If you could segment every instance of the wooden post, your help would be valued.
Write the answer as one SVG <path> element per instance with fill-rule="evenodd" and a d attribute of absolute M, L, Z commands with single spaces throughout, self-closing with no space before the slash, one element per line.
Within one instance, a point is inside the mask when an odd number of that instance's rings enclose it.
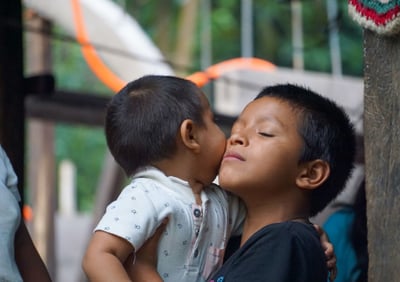
<path fill-rule="evenodd" d="M 304 70 L 303 37 L 303 30 L 302 25 L 303 27 L 302 12 L 302 5 L 301 1 L 297 0 L 292 0 L 294 1 L 290 1 L 291 7 L 291 18 L 292 30 L 293 60 L 293 68 L 299 70 Z"/>
<path fill-rule="evenodd" d="M 189 0 L 184 2 L 179 20 L 177 43 L 175 53 L 175 60 L 178 64 L 179 68 L 178 72 L 185 75 L 187 74 L 184 72 L 188 69 L 186 67 L 191 65 L 192 58 L 192 54 L 191 50 L 193 50 L 192 45 L 195 39 L 194 37 L 195 33 L 196 23 L 197 17 L 199 4 L 199 0 Z M 181 71 L 183 66 L 185 71 Z"/>
<path fill-rule="evenodd" d="M 28 123 L 28 137 L 29 142 L 27 147 L 29 159 L 28 167 L 29 175 L 29 184 L 32 206 L 34 214 L 33 223 L 31 227 L 32 237 L 39 252 L 44 261 L 53 280 L 56 279 L 55 231 L 55 225 L 54 218 L 56 202 L 56 182 L 55 178 L 56 172 L 54 150 L 54 125 L 53 121 L 29 118 Z M 27 32 L 26 39 L 28 48 L 26 49 L 27 61 L 26 71 L 28 75 L 48 74 L 51 69 L 51 59 L 50 40 L 46 35 L 38 33 L 31 33 Z M 41 18 L 37 15 L 33 13 L 25 20 L 30 26 L 39 29 L 51 29 L 51 23 Z"/>
<path fill-rule="evenodd" d="M 400 129 L 399 125 L 400 119 L 400 36 L 387 37 L 378 35 L 372 31 L 364 30 L 365 87 L 364 125 L 365 143 L 366 182 L 367 200 L 369 268 L 369 281 L 399 281 L 398 269 L 400 264 L 400 218 L 399 214 L 400 208 Z"/>

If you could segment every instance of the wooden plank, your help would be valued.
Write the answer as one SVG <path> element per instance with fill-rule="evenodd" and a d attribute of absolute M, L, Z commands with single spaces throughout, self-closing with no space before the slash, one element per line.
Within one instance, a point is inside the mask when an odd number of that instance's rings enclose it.
<path fill-rule="evenodd" d="M 27 164 L 29 181 L 30 196 L 30 200 L 34 214 L 33 221 L 30 228 L 34 242 L 53 280 L 56 280 L 55 231 L 55 221 L 54 217 L 56 210 L 56 183 L 55 178 L 56 172 L 54 146 L 54 122 L 49 120 L 43 121 L 35 119 L 27 119 L 27 128 L 28 142 L 26 148 L 29 161 Z M 40 33 L 27 33 L 25 38 L 27 46 L 26 55 L 27 62 L 26 67 L 26 71 L 27 75 L 37 75 L 45 73 L 50 73 L 52 68 L 50 39 L 46 36 Z M 25 91 L 33 87 L 38 91 L 51 91 L 54 86 L 53 80 L 45 79 L 45 77 L 40 77 L 40 79 L 25 79 Z M 51 30 L 51 23 L 34 14 L 29 18 L 24 19 L 33 27 L 43 30 Z"/>
<path fill-rule="evenodd" d="M 111 97 L 104 96 L 94 93 L 87 93 L 75 92 L 56 90 L 55 94 L 47 95 L 28 95 L 25 101 L 26 113 L 27 117 L 47 120 L 51 120 L 55 122 L 62 122 L 75 124 L 82 124 L 92 126 L 104 126 L 105 111 L 108 103 Z M 214 113 L 218 124 L 220 125 L 226 134 L 230 134 L 230 128 L 236 118 L 235 116 L 229 116 L 217 113 Z"/>
<path fill-rule="evenodd" d="M 25 102 L 26 108 L 26 113 L 28 117 L 31 117 L 59 122 L 82 124 L 93 126 L 104 126 L 105 109 L 110 97 L 82 93 L 78 93 L 63 91 L 57 91 L 50 96 L 30 95 L 27 97 Z"/>
<path fill-rule="evenodd" d="M 56 188 L 55 181 L 56 173 L 54 153 L 54 129 L 53 122 L 30 119 L 28 128 L 29 144 L 29 158 L 29 175 L 30 182 L 29 184 L 32 207 L 34 214 L 33 221 L 30 229 L 32 233 L 32 237 L 37 248 L 53 280 L 56 280 L 55 230 L 55 225 L 54 218 L 56 206 Z"/>

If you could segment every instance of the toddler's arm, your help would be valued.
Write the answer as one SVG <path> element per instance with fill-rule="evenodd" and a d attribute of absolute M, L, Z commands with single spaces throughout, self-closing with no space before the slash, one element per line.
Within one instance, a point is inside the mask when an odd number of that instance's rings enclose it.
<path fill-rule="evenodd" d="M 82 263 L 83 269 L 89 280 L 98 282 L 105 281 L 131 281 L 123 265 L 130 254 L 134 252 L 134 249 L 130 243 L 124 239 L 103 231 L 95 231 L 86 250 Z"/>

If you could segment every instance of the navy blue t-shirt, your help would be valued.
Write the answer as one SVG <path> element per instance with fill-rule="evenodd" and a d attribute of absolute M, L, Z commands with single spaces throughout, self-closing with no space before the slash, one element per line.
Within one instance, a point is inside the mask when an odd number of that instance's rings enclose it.
<path fill-rule="evenodd" d="M 325 256 L 321 245 L 319 236 L 313 225 L 294 221 L 279 223 L 268 225 L 259 230 L 239 249 L 226 261 L 210 282 L 327 282 L 328 273 Z"/>

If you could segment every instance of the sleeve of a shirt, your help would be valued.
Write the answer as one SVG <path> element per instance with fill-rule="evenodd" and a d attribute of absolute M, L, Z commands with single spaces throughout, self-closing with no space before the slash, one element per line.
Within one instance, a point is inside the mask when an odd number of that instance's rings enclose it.
<path fill-rule="evenodd" d="M 17 177 L 9 159 L 2 147 L 0 145 L 0 169 L 1 173 L 0 180 L 0 185 L 5 187 L 0 187 L 9 189 L 14 196 L 18 202 L 21 201 L 21 198 L 17 187 L 18 181 Z"/>
<path fill-rule="evenodd" d="M 94 231 L 101 230 L 123 238 L 130 242 L 136 250 L 140 248 L 147 239 L 151 237 L 164 218 L 168 217 L 172 213 L 171 206 L 168 201 L 168 197 L 160 197 L 160 188 L 145 180 L 127 186 L 123 190 L 116 201 L 112 202 L 107 206 L 106 211 Z"/>

